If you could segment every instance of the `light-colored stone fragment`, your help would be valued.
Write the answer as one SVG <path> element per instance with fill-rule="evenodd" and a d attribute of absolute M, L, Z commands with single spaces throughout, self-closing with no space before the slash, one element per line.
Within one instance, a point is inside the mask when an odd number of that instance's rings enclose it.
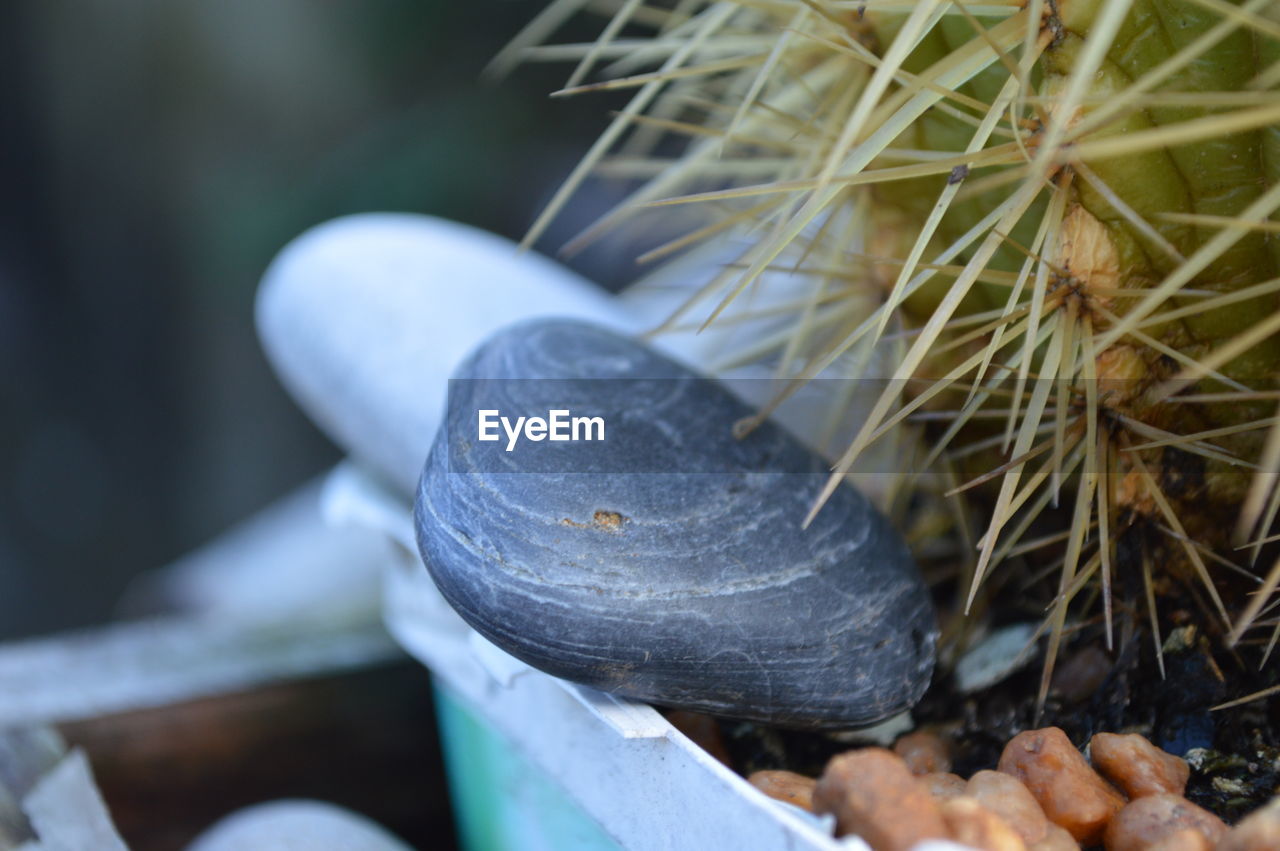
<path fill-rule="evenodd" d="M 1030 662 L 1034 654 L 1028 651 L 1028 644 L 1036 633 L 1038 625 L 1033 623 L 1021 623 L 1004 627 L 994 631 L 964 653 L 955 666 L 956 687 L 960 693 L 967 694 L 987 688 L 1001 681 Z"/>

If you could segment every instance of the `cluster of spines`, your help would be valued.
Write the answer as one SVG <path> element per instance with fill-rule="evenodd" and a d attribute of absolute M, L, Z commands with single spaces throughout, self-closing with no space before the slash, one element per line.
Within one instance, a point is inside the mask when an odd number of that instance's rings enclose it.
<path fill-rule="evenodd" d="M 1192 433 L 1165 430 L 1123 403 L 1100 370 L 1123 348 L 1149 354 L 1140 406 L 1270 404 L 1276 390 L 1223 374 L 1224 366 L 1280 331 L 1280 312 L 1271 312 L 1193 357 L 1161 340 L 1153 328 L 1246 301 L 1275 304 L 1280 278 L 1223 291 L 1196 288 L 1199 277 L 1245 236 L 1279 231 L 1280 182 L 1269 183 L 1234 216 L 1139 211 L 1090 164 L 1280 126 L 1280 63 L 1262 64 L 1247 85 L 1236 91 L 1170 91 L 1168 82 L 1238 31 L 1280 45 L 1280 5 L 1274 0 L 1179 0 L 1220 20 L 1117 91 L 1096 92 L 1097 76 L 1137 0 L 1095 2 L 1086 36 L 1053 92 L 1036 90 L 1042 57 L 1064 38 L 1066 11 L 1050 0 L 969 3 L 950 0 L 683 0 L 663 9 L 634 0 L 554 0 L 495 63 L 497 71 L 519 61 L 578 59 L 563 95 L 606 89 L 636 90 L 530 229 L 534 241 L 588 176 L 601 174 L 638 181 L 630 197 L 567 246 L 573 252 L 607 230 L 638 222 L 655 207 L 698 210 L 689 228 L 640 259 L 652 262 L 713 238 L 733 237 L 742 252 L 694 290 L 665 327 L 751 319 L 750 309 L 734 311 L 743 294 L 772 275 L 783 274 L 796 296 L 769 306 L 775 329 L 740 354 L 744 359 L 772 358 L 792 388 L 821 375 L 848 353 L 892 345 L 897 363 L 866 421 L 836 465 L 823 500 L 871 445 L 914 421 L 947 421 L 921 454 L 921 469 L 951 469 L 955 458 L 998 447 L 1004 463 L 951 491 L 993 482 L 993 507 L 967 567 L 966 609 L 1000 560 L 1053 547 L 1060 586 L 1044 623 L 1051 641 L 1041 698 L 1072 602 L 1087 588 L 1100 599 L 1110 643 L 1116 528 L 1140 508 L 1198 578 L 1206 605 L 1234 644 L 1253 625 L 1271 626 L 1267 654 L 1280 634 L 1275 611 L 1280 562 L 1262 578 L 1234 562 L 1258 559 L 1280 508 L 1280 417 L 1258 418 Z M 1254 471 L 1229 556 L 1188 533 L 1155 465 L 1171 450 Z M 1079 192 L 1099 198 L 1167 272 L 1143 286 L 1120 286 L 1097 239 L 1098 222 L 1081 220 Z M 935 195 L 920 217 L 886 214 L 879 202 L 903 182 L 929 180 Z M 578 45 L 545 45 L 561 23 L 583 10 L 606 19 L 598 41 Z M 1170 106 L 1199 108 L 1194 117 L 1123 133 L 1107 132 L 1139 111 Z M 1228 612 L 1209 566 L 1241 573 L 1258 587 L 1238 611 Z M 909 146 L 936 115 L 962 131 L 957 149 Z M 969 39 L 915 70 L 925 42 L 961 21 Z M 1068 528 L 1027 540 L 1034 518 L 1061 499 L 1071 508 Z M 1242 458 L 1214 441 L 1268 428 L 1257 455 Z M 1161 643 L 1149 552 L 1140 566 L 1157 652 Z M 1208 233 L 1191 251 L 1180 250 L 1165 235 L 1171 223 Z M 674 136 L 686 140 L 680 156 L 657 155 L 656 141 Z M 977 200 L 983 215 L 957 228 L 960 206 Z M 929 309 L 904 322 L 903 311 L 932 291 Z M 1004 295 L 989 306 L 974 307 L 976 290 Z M 991 97 L 979 99 L 965 88 L 981 76 Z M 893 17 L 891 39 L 868 23 Z M 1004 423 L 972 435 L 980 419 Z"/>

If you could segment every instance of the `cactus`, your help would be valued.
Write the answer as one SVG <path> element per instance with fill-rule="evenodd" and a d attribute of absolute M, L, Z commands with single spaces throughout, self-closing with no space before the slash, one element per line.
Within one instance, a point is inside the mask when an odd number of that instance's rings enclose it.
<path fill-rule="evenodd" d="M 631 0 L 555 0 L 498 61 L 579 58 L 565 94 L 619 88 L 635 93 L 532 226 L 532 242 L 589 174 L 602 170 L 638 181 L 630 197 L 569 246 L 581 245 L 609 229 L 639 227 L 644 215 L 692 212 L 690 228 L 648 256 L 662 257 L 705 240 L 735 235 L 742 253 L 696 290 L 672 322 L 716 323 L 735 300 L 782 268 L 803 283 L 803 296 L 754 354 L 773 357 L 794 385 L 819 375 L 848 352 L 896 343 L 892 377 L 832 474 L 824 499 L 875 441 L 930 412 L 920 463 L 958 477 L 954 491 L 983 505 L 961 594 L 967 610 L 1000 563 L 1027 556 L 1061 568 L 1045 627 L 1052 635 L 1040 693 L 1042 702 L 1068 613 L 1099 612 L 1111 643 L 1115 579 L 1124 572 L 1145 591 L 1125 607 L 1143 610 L 1160 652 L 1159 586 L 1172 581 L 1203 602 L 1207 619 L 1228 643 L 1275 644 L 1280 622 L 1263 618 L 1280 578 L 1263 557 L 1280 501 L 1280 420 L 1274 410 L 1280 354 L 1280 132 L 1280 3 L 1275 0 L 681 0 L 662 10 Z M 561 22 L 580 8 L 602 12 L 607 23 L 594 44 L 540 46 Z M 1068 521 L 1045 534 L 1040 515 L 1061 499 Z"/>

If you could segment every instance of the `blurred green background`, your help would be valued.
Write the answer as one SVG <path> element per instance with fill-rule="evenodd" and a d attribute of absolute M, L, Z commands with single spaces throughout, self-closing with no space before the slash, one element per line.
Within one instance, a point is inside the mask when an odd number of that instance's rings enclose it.
<path fill-rule="evenodd" d="M 0 14 L 0 638 L 38 634 L 107 620 L 133 575 L 173 560 L 326 468 L 339 454 L 297 411 L 269 372 L 255 337 L 251 311 L 256 282 L 275 251 L 301 231 L 334 216 L 369 210 L 420 211 L 462 220 L 517 238 L 622 101 L 604 96 L 550 100 L 571 69 L 567 66 L 523 66 L 504 82 L 482 82 L 481 68 L 542 5 L 541 0 L 328 0 L 6 0 Z M 611 201 L 597 189 L 581 199 L 544 241 L 552 250 Z M 618 280 L 631 265 L 607 245 L 578 263 L 591 278 Z M 561 41 L 594 39 L 601 22 L 579 19 L 557 34 Z"/>

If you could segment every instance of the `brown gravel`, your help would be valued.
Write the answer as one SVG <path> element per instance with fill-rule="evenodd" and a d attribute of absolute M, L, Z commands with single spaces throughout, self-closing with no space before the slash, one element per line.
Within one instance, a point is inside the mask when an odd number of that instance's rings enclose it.
<path fill-rule="evenodd" d="M 952 767 L 949 745 L 941 736 L 929 731 L 916 731 L 901 737 L 894 744 L 893 751 L 903 759 L 913 774 L 918 775 L 950 772 Z"/>
<path fill-rule="evenodd" d="M 1049 820 L 1064 828 L 1082 845 L 1098 844 L 1111 817 L 1125 806 L 1125 799 L 1092 769 L 1061 729 L 1049 727 L 1021 733 L 1012 738 L 1006 746 L 999 761 L 999 770 L 1022 781 L 1039 803 Z"/>
<path fill-rule="evenodd" d="M 732 767 L 732 760 L 725 742 L 720 725 L 713 716 L 685 710 L 671 710 L 666 713 L 667 720 L 678 730 L 700 747 L 723 764 Z"/>
<path fill-rule="evenodd" d="M 1092 763 L 1097 771 L 1120 788 L 1132 799 L 1158 794 L 1183 795 L 1191 770 L 1184 760 L 1160 749 L 1138 734 L 1119 735 L 1108 733 L 1099 733 L 1093 736 L 1089 747 Z"/>
<path fill-rule="evenodd" d="M 1097 645 L 1090 645 L 1072 655 L 1056 668 L 1053 678 L 1051 690 L 1069 703 L 1077 703 L 1088 699 L 1102 686 L 1113 667 L 1113 663 L 1109 655 Z"/>
<path fill-rule="evenodd" d="M 814 812 L 830 812 L 836 815 L 838 835 L 857 833 L 876 851 L 906 851 L 919 841 L 932 838 L 948 838 L 948 832 L 939 805 L 931 796 L 926 785 L 912 774 L 901 757 L 884 748 L 867 748 L 835 756 L 828 764 L 814 791 Z"/>
<path fill-rule="evenodd" d="M 958 775 L 948 772 L 939 772 L 922 775 L 919 779 L 925 783 L 931 795 L 940 802 L 965 794 L 967 789 L 966 781 Z"/>
<path fill-rule="evenodd" d="M 1026 845 L 1017 832 L 1002 818 L 982 805 L 977 799 L 967 796 L 960 796 L 944 802 L 941 806 L 942 813 L 953 840 L 981 851 L 1026 851 Z"/>
<path fill-rule="evenodd" d="M 1280 848 L 1280 798 L 1276 798 L 1270 803 L 1244 819 L 1231 830 L 1217 847 L 1217 851 L 1275 851 Z"/>
<path fill-rule="evenodd" d="M 1213 851 L 1214 845 L 1200 831 L 1189 828 L 1174 831 L 1147 848 L 1146 851 Z"/>
<path fill-rule="evenodd" d="M 1080 851 L 1080 845 L 1065 829 L 1055 824 L 1050 823 L 1045 837 L 1038 842 L 1029 846 L 1029 851 Z"/>
<path fill-rule="evenodd" d="M 746 779 L 767 795 L 816 813 L 834 813 L 839 836 L 858 834 L 876 851 L 907 851 L 925 839 L 948 839 L 982 851 L 1075 851 L 1103 846 L 1108 851 L 1280 851 L 1280 796 L 1230 830 L 1219 817 L 1182 797 L 1190 772 L 1186 762 L 1158 748 L 1141 735 L 1098 733 L 1089 744 L 1092 768 L 1060 728 L 1050 727 L 1017 734 L 1005 746 L 997 771 L 980 770 L 968 780 L 939 768 L 951 766 L 945 740 L 931 732 L 918 732 L 899 738 L 891 751 L 877 746 L 847 752 L 831 759 L 819 781 L 785 770 L 757 770 Z"/>
<path fill-rule="evenodd" d="M 1147 851 L 1152 845 L 1181 830 L 1189 828 L 1200 832 L 1212 843 L 1216 843 L 1227 831 L 1227 827 L 1217 816 L 1177 795 L 1159 794 L 1139 798 L 1129 803 L 1107 826 L 1105 833 L 1105 844 L 1107 851 Z"/>
<path fill-rule="evenodd" d="M 763 770 L 752 773 L 747 779 L 749 783 L 770 797 L 795 805 L 811 812 L 813 811 L 813 791 L 818 781 L 793 772 L 782 770 Z"/>
<path fill-rule="evenodd" d="M 996 771 L 984 770 L 976 773 L 966 784 L 966 794 L 976 799 L 984 806 L 1004 819 L 1029 846 L 1045 838 L 1050 824 L 1039 803 L 1023 783 L 1009 774 Z"/>

